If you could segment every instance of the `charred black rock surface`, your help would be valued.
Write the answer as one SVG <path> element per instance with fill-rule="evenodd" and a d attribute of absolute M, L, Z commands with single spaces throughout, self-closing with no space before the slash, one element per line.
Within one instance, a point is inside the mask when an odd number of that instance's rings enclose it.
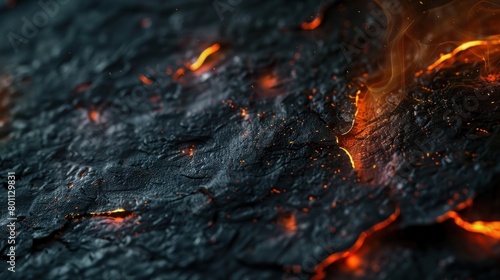
<path fill-rule="evenodd" d="M 458 204 L 498 185 L 498 159 L 498 85 L 473 79 L 472 85 L 453 86 L 453 81 L 441 82 L 437 76 L 421 80 L 421 85 L 434 90 L 430 93 L 418 86 L 407 90 L 401 103 L 368 126 L 371 135 L 355 141 L 372 143 L 376 148 L 365 161 L 379 166 L 384 178 L 371 183 L 360 180 L 346 152 L 337 144 L 337 137 L 349 131 L 356 111 L 354 100 L 359 84 L 356 79 L 371 69 L 373 58 L 369 53 L 352 60 L 339 47 L 346 38 L 335 29 L 344 18 L 360 24 L 372 20 L 367 4 L 328 1 L 242 1 L 225 11 L 210 1 L 72 1 L 58 5 L 59 10 L 26 41 L 12 41 L 5 36 L 11 32 L 23 37 L 23 16 L 32 21 L 34 13 L 43 10 L 36 2 L 19 1 L 14 7 L 2 7 L 0 19 L 0 65 L 4 76 L 11 80 L 0 89 L 3 98 L 10 100 L 0 116 L 8 121 L 0 127 L 1 172 L 16 171 L 16 211 L 19 222 L 16 275 L 2 269 L 1 279 L 278 279 L 309 278 L 314 272 L 314 266 L 333 253 L 349 249 L 363 232 L 382 222 L 401 209 L 400 226 L 425 226 Z M 221 50 L 209 57 L 201 69 L 192 72 L 187 65 L 214 43 L 220 44 Z M 301 22 L 311 21 L 319 11 L 325 11 L 325 23 L 315 31 L 300 30 Z M 462 103 L 460 112 L 455 104 L 475 95 L 477 103 Z M 7 235 L 2 231 L 0 244 L 5 257 Z M 372 40 L 373 50 L 381 49 L 381 41 Z M 8 216 L 2 211 L 2 228 Z"/>

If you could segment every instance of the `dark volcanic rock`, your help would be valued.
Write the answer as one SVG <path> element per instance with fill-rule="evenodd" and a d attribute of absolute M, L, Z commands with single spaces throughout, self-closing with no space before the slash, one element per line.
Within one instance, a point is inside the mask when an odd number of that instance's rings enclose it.
<path fill-rule="evenodd" d="M 337 144 L 337 137 L 349 131 L 356 111 L 353 99 L 360 85 L 356 78 L 371 69 L 372 57 L 363 55 L 350 62 L 339 47 L 344 37 L 334 28 L 345 19 L 362 22 L 372 20 L 365 5 L 318 1 L 289 2 L 281 1 L 244 1 L 220 17 L 211 1 L 72 1 L 59 7 L 59 11 L 15 52 L 9 39 L 0 41 L 0 68 L 13 81 L 9 88 L 8 123 L 0 128 L 0 170 L 17 172 L 16 209 L 18 220 L 16 279 L 274 279 L 311 276 L 316 265 L 330 254 L 350 248 L 362 232 L 385 220 L 400 207 L 402 226 L 428 224 L 464 200 L 492 188 L 500 168 L 495 138 L 500 118 L 495 94 L 485 95 L 498 89 L 498 85 L 477 82 L 460 88 L 437 82 L 438 76 L 422 82 L 440 86 L 426 96 L 417 86 L 408 90 L 402 103 L 368 127 L 371 136 L 358 140 L 377 147 L 365 161 L 392 171 L 369 183 L 359 179 L 346 152 Z M 31 18 L 42 8 L 34 2 L 19 1 L 14 8 L 1 7 L 0 33 L 23 36 L 21 17 Z M 442 117 L 447 111 L 468 96 L 479 96 L 477 108 L 460 114 L 460 125 Z M 213 43 L 219 43 L 222 49 L 210 57 L 202 68 L 192 72 L 186 65 Z M 299 30 L 300 23 L 311 20 L 320 11 L 326 10 L 325 23 L 316 31 Z M 2 232 L 0 243 L 5 257 L 6 232 Z M 5 227 L 8 215 L 2 209 L 1 226 Z M 416 160 L 415 154 L 440 154 Z M 370 42 L 375 50 L 382 44 L 376 40 Z M 13 277 L 3 269 L 0 278 Z M 106 213 L 116 209 L 124 209 L 123 213 Z M 489 133 L 480 134 L 478 126 Z"/>

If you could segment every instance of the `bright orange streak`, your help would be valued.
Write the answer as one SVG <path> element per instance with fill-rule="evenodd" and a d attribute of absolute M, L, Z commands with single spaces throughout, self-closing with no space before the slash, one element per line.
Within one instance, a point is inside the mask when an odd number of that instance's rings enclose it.
<path fill-rule="evenodd" d="M 109 215 L 117 213 L 125 213 L 126 211 L 126 210 L 122 208 L 117 208 L 119 209 L 112 210 L 105 212 L 91 212 L 88 214 L 93 215 Z"/>
<path fill-rule="evenodd" d="M 435 69 L 439 69 L 439 67 L 447 61 L 450 60 L 456 56 L 460 53 L 470 49 L 475 48 L 481 46 L 500 45 L 500 40 L 493 40 L 495 41 L 487 40 L 478 40 L 474 41 L 470 41 L 462 44 L 456 48 L 450 53 L 443 55 L 436 61 L 425 69 L 429 72 Z M 421 70 L 415 74 L 416 78 L 422 74 Z"/>
<path fill-rule="evenodd" d="M 358 90 L 354 98 L 355 99 L 354 102 L 355 109 L 354 116 L 351 126 L 348 131 L 342 134 L 343 135 L 345 135 L 349 133 L 353 128 L 356 122 L 356 117 L 358 116 L 359 108 L 359 95 L 361 94 L 361 90 Z M 348 97 L 352 98 L 351 96 Z"/>
<path fill-rule="evenodd" d="M 470 232 L 480 233 L 491 237 L 496 239 L 500 239 L 500 221 L 495 221 L 489 222 L 481 221 L 469 222 L 462 219 L 458 213 L 454 211 L 451 211 L 441 217 L 442 220 L 453 219 L 454 223 L 458 226 Z"/>
<path fill-rule="evenodd" d="M 141 74 L 138 76 L 140 81 L 144 84 L 149 85 L 153 84 L 153 81 L 142 74 Z"/>
<path fill-rule="evenodd" d="M 400 213 L 400 209 L 397 207 L 395 212 L 385 220 L 377 224 L 368 230 L 360 234 L 357 240 L 352 247 L 345 251 L 341 252 L 335 253 L 331 255 L 315 267 L 316 273 L 312 278 L 312 280 L 319 280 L 324 279 L 325 275 L 324 269 L 340 259 L 344 259 L 353 255 L 364 243 L 367 237 L 376 232 L 386 227 L 396 220 Z"/>
<path fill-rule="evenodd" d="M 301 28 L 304 30 L 313 30 L 317 28 L 322 23 L 323 19 L 323 15 L 319 14 L 314 20 L 310 22 L 305 22 L 301 24 Z"/>
<path fill-rule="evenodd" d="M 220 45 L 218 44 L 213 44 L 213 45 L 209 47 L 203 51 L 195 62 L 189 66 L 190 70 L 194 71 L 198 69 L 202 66 L 204 62 L 207 58 L 209 56 L 216 52 L 220 49 Z"/>
<path fill-rule="evenodd" d="M 346 149 L 342 147 L 338 147 L 346 153 L 349 158 L 350 161 L 353 169 L 355 169 L 355 163 L 353 158 L 347 149 Z"/>
<path fill-rule="evenodd" d="M 448 60 L 457 55 L 457 54 L 473 47 L 488 45 L 488 41 L 471 41 L 463 44 L 454 49 L 451 53 L 446 54 L 442 56 L 435 62 L 431 65 L 427 67 L 427 71 L 431 71 L 444 62 Z"/>

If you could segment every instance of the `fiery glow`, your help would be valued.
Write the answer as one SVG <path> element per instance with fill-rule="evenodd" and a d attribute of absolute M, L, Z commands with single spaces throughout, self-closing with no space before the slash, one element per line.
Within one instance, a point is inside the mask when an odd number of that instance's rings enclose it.
<path fill-rule="evenodd" d="M 430 72 L 434 70 L 438 70 L 445 66 L 454 62 L 457 60 L 460 54 L 466 51 L 478 51 L 475 56 L 481 60 L 486 60 L 486 58 L 488 51 L 493 51 L 489 48 L 500 45 L 500 39 L 497 40 L 482 40 L 470 41 L 462 44 L 456 48 L 452 52 L 443 55 L 437 60 L 426 68 L 427 72 Z M 420 71 L 415 74 L 417 77 L 421 75 L 423 71 Z M 480 50 L 485 48 L 486 46 L 486 50 Z M 468 59 L 465 60 L 468 61 Z"/>
<path fill-rule="evenodd" d="M 479 73 L 482 79 L 489 82 L 498 81 L 500 66 L 500 38 L 498 30 L 498 13 L 500 9 L 499 5 L 490 1 L 474 0 L 467 1 L 453 0 L 440 4 L 433 3 L 429 1 L 402 2 L 399 12 L 394 11 L 388 6 L 384 6 L 385 1 L 376 0 L 387 17 L 387 22 L 384 38 L 386 45 L 385 50 L 380 56 L 380 69 L 371 73 L 366 83 L 372 94 L 379 98 L 387 94 L 403 94 L 406 87 L 415 84 L 415 78 L 427 73 L 439 70 L 458 62 L 466 63 L 481 62 L 482 69 Z M 469 69 L 472 73 L 475 69 Z"/>
<path fill-rule="evenodd" d="M 103 212 L 91 212 L 88 214 L 95 216 L 111 215 L 113 214 L 120 213 L 124 213 L 128 212 L 126 210 L 122 208 L 112 210 Z"/>
<path fill-rule="evenodd" d="M 345 251 L 332 254 L 319 264 L 316 267 L 316 274 L 312 278 L 312 280 L 319 280 L 324 279 L 325 275 L 324 269 L 339 260 L 354 257 L 354 259 L 348 260 L 347 266 L 354 265 L 357 267 L 361 262 L 360 258 L 356 259 L 355 254 L 361 247 L 364 243 L 367 237 L 376 232 L 386 227 L 392 223 L 396 220 L 400 213 L 399 208 L 396 208 L 395 212 L 391 215 L 385 220 L 377 224 L 368 230 L 360 234 L 357 240 L 352 247 Z"/>
<path fill-rule="evenodd" d="M 99 119 L 100 115 L 98 111 L 94 110 L 90 110 L 88 113 L 88 116 L 91 121 L 95 123 L 99 121 Z"/>
<path fill-rule="evenodd" d="M 153 84 L 153 81 L 145 76 L 146 75 L 141 74 L 138 76 L 140 81 L 144 84 L 149 85 Z"/>
<path fill-rule="evenodd" d="M 277 76 L 273 74 L 269 74 L 262 77 L 259 82 L 261 87 L 268 89 L 270 89 L 276 87 L 279 83 L 278 77 Z"/>
<path fill-rule="evenodd" d="M 174 73 L 173 78 L 174 81 L 179 79 L 183 74 L 184 76 L 185 71 L 184 68 L 180 68 Z"/>
<path fill-rule="evenodd" d="M 280 224 L 287 230 L 291 232 L 293 232 L 297 230 L 297 226 L 295 216 L 292 214 L 284 214 L 279 217 L 278 222 Z"/>
<path fill-rule="evenodd" d="M 301 28 L 304 30 L 313 30 L 319 27 L 321 24 L 323 20 L 323 16 L 322 14 L 318 14 L 316 18 L 312 19 L 314 20 L 310 22 L 305 22 L 301 24 Z"/>
<path fill-rule="evenodd" d="M 192 64 L 188 66 L 190 70 L 194 71 L 200 68 L 208 57 L 216 52 L 220 49 L 220 45 L 218 44 L 213 44 L 213 45 L 204 50 L 200 55 L 196 61 Z"/>
<path fill-rule="evenodd" d="M 359 256 L 355 255 L 352 255 L 348 257 L 345 262 L 346 262 L 347 267 L 352 270 L 359 268 L 362 262 L 362 260 Z"/>
<path fill-rule="evenodd" d="M 352 156 L 347 149 L 346 149 L 342 147 L 338 147 L 346 153 L 350 161 L 352 168 L 355 169 L 356 167 L 356 165 Z"/>
<path fill-rule="evenodd" d="M 345 151 L 348 156 L 352 166 L 352 168 L 358 170 L 358 173 L 363 166 L 362 162 L 363 160 L 363 149 L 364 145 L 357 143 L 357 137 L 366 134 L 366 122 L 368 106 L 368 102 L 375 102 L 372 100 L 368 100 L 368 95 L 362 93 L 359 89 L 353 97 L 352 95 L 354 110 L 353 115 L 353 119 L 351 124 L 347 131 L 343 133 L 340 137 L 340 143 L 341 147 L 338 147 L 342 150 Z M 339 143 L 339 139 L 337 139 L 337 143 Z M 365 96 L 362 99 L 361 96 Z"/>
<path fill-rule="evenodd" d="M 500 221 L 493 221 L 489 222 L 485 221 L 480 221 L 470 222 L 466 221 L 455 211 L 450 211 L 444 215 L 439 218 L 438 221 L 444 221 L 450 219 L 452 219 L 455 224 L 460 227 L 467 231 L 471 232 L 480 233 L 491 237 L 496 239 L 500 239 Z"/>

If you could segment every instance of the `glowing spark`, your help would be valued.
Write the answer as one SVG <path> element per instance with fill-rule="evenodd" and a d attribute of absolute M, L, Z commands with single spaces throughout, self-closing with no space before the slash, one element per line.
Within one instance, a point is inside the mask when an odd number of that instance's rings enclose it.
<path fill-rule="evenodd" d="M 323 15 L 319 14 L 313 21 L 309 22 L 305 22 L 301 24 L 301 28 L 304 30 L 313 30 L 320 26 L 323 20 Z"/>
<path fill-rule="evenodd" d="M 209 56 L 216 52 L 220 49 L 220 45 L 218 44 L 214 44 L 203 51 L 195 62 L 189 66 L 190 70 L 194 71 L 198 69 L 202 66 L 204 62 L 207 58 Z"/>

